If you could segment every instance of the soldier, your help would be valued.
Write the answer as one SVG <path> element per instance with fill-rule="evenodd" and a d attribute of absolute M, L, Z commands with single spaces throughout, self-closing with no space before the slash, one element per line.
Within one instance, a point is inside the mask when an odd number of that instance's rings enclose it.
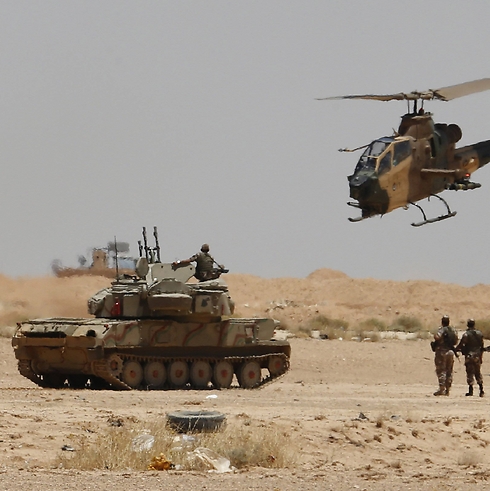
<path fill-rule="evenodd" d="M 434 360 L 440 389 L 433 394 L 436 396 L 444 395 L 448 396 L 451 388 L 455 352 L 454 351 L 458 338 L 456 332 L 450 325 L 450 320 L 448 315 L 444 315 L 441 320 L 441 326 L 434 336 L 434 341 L 431 342 L 431 347 L 435 354 Z"/>
<path fill-rule="evenodd" d="M 196 262 L 195 278 L 201 281 L 205 281 L 218 278 L 223 273 L 229 272 L 223 266 L 217 264 L 218 268 L 214 268 L 215 260 L 209 253 L 209 244 L 203 244 L 200 252 L 192 256 L 188 259 L 173 262 L 172 265 L 175 269 L 180 266 L 189 264 L 192 262 Z"/>
<path fill-rule="evenodd" d="M 468 387 L 468 392 L 464 395 L 469 396 L 473 396 L 473 384 L 475 378 L 480 388 L 479 396 L 484 397 L 483 382 L 481 371 L 482 356 L 484 349 L 483 336 L 481 331 L 475 329 L 475 319 L 468 319 L 467 324 L 467 330 L 463 335 L 455 351 L 461 351 L 465 358 L 465 364 Z"/>

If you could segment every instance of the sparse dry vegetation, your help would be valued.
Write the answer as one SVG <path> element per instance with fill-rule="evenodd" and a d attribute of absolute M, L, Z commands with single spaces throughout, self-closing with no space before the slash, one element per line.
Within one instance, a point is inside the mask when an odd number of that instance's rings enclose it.
<path fill-rule="evenodd" d="M 475 325 L 476 329 L 480 330 L 482 333 L 485 339 L 490 339 L 490 319 L 478 319 L 475 321 Z"/>
<path fill-rule="evenodd" d="M 326 335 L 330 339 L 337 339 L 340 337 L 345 338 L 349 323 L 342 319 L 336 319 L 328 317 L 322 314 L 320 314 L 310 319 L 305 323 L 298 326 L 298 332 L 301 337 L 306 335 L 310 336 L 312 331 L 320 331 L 321 335 Z"/>
<path fill-rule="evenodd" d="M 423 325 L 419 319 L 413 316 L 406 316 L 402 315 L 402 316 L 396 318 L 396 321 L 391 325 L 389 329 L 395 331 L 399 331 L 411 333 L 417 332 L 423 330 Z"/>
<path fill-rule="evenodd" d="M 198 433 L 191 435 L 181 435 L 168 428 L 164 422 L 127 422 L 120 426 L 111 426 L 97 435 L 88 435 L 78 443 L 74 452 L 64 452 L 59 455 L 58 462 L 59 467 L 83 470 L 106 469 L 104 470 L 147 470 L 152 460 L 162 455 L 177 469 L 186 470 L 206 470 L 210 468 L 193 451 L 199 447 L 204 447 L 229 460 L 232 467 L 239 468 L 254 466 L 276 468 L 287 467 L 294 464 L 295 458 L 290 439 L 285 430 L 273 424 L 250 422 L 247 418 L 248 424 L 241 420 L 230 423 L 218 433 Z M 150 448 L 145 448 L 145 443 L 150 440 L 154 442 Z"/>

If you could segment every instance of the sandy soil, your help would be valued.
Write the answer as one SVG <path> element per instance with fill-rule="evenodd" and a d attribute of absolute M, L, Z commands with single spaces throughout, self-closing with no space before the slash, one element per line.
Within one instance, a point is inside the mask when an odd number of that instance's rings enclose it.
<path fill-rule="evenodd" d="M 191 391 L 132 392 L 56 390 L 38 388 L 18 373 L 9 338 L 0 338 L 0 480 L 0 490 L 157 489 L 283 490 L 383 490 L 390 489 L 445 490 L 490 489 L 490 419 L 489 415 L 490 385 L 487 398 L 466 397 L 464 364 L 456 362 L 453 391 L 449 397 L 433 397 L 436 381 L 431 351 L 427 341 L 384 340 L 376 343 L 332 340 L 292 339 L 291 370 L 280 380 L 259 390 L 234 389 L 216 392 L 217 399 L 205 399 L 209 392 Z M 219 409 L 231 420 L 244 412 L 255 421 L 278 424 L 291 434 L 297 453 L 297 465 L 288 469 L 268 469 L 256 468 L 229 474 L 189 472 L 81 472 L 56 468 L 55 463 L 63 445 L 75 447 L 87 430 L 98 432 L 107 428 L 109 417 L 147 419 L 164 417 L 168 411 L 182 409 Z M 469 308 L 475 317 L 483 317 L 490 291 L 486 284 L 471 288 L 427 282 L 376 282 L 372 280 L 352 280 L 337 272 L 320 271 L 305 279 L 262 280 L 254 277 L 229 276 L 229 283 L 240 310 L 248 315 L 268 310 L 271 301 L 290 300 L 298 303 L 289 314 L 291 321 L 307 317 L 309 310 L 319 310 L 335 317 L 349 314 L 351 319 L 368 317 L 389 307 L 418 316 L 428 308 L 427 319 L 436 323 L 442 310 L 465 319 Z M 29 314 L 33 304 L 39 315 L 82 315 L 87 295 L 107 284 L 104 278 L 20 279 L 0 278 L 0 293 L 4 315 Z M 488 385 L 490 360 L 486 359 L 483 366 L 484 380 Z"/>

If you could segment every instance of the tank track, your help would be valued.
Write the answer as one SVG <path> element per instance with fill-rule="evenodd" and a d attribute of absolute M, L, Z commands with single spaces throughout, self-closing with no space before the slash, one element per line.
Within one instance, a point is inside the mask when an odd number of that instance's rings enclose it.
<path fill-rule="evenodd" d="M 204 360 L 212 364 L 221 361 L 229 361 L 233 366 L 250 361 L 256 361 L 260 363 L 272 356 L 277 356 L 282 358 L 284 362 L 284 368 L 283 372 L 274 375 L 270 374 L 262 379 L 258 384 L 251 388 L 251 390 L 261 389 L 267 385 L 276 381 L 287 373 L 290 365 L 288 356 L 283 353 L 278 353 L 262 355 L 241 357 L 240 356 L 219 358 L 197 358 L 187 357 L 165 358 L 130 355 L 122 353 L 116 353 L 123 361 L 137 361 L 141 363 L 145 363 L 153 361 L 159 361 L 167 364 L 177 360 L 186 362 L 188 365 L 197 360 Z M 108 383 L 112 388 L 121 390 L 143 390 L 147 388 L 143 385 L 136 389 L 134 389 L 123 381 L 111 373 L 106 357 L 105 358 L 92 362 L 92 374 Z M 42 377 L 33 371 L 30 360 L 26 359 L 18 361 L 18 369 L 21 375 L 27 378 L 39 386 L 44 387 L 49 387 Z M 185 386 L 176 388 L 176 390 L 184 390 L 189 388 L 190 380 Z M 201 388 L 190 385 L 190 388 L 196 390 L 207 390 L 210 388 Z M 236 384 L 229 388 L 242 388 Z M 173 389 L 167 385 L 162 389 Z"/>
<path fill-rule="evenodd" d="M 40 386 L 43 386 L 43 381 L 40 376 L 35 373 L 32 369 L 30 360 L 26 359 L 18 360 L 18 369 L 21 375 L 23 376 Z"/>

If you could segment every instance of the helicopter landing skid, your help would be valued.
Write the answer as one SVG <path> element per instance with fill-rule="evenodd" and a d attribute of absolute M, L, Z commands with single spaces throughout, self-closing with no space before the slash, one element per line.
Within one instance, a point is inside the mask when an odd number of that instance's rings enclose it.
<path fill-rule="evenodd" d="M 422 212 L 424 220 L 420 222 L 411 224 L 412 226 L 417 227 L 421 226 L 426 224 L 433 223 L 447 219 L 455 216 L 457 213 L 456 211 L 452 212 L 451 211 L 446 201 L 441 197 L 437 195 L 431 195 L 441 200 L 445 205 L 447 209 L 447 214 L 436 217 L 428 220 L 424 211 L 421 206 L 415 203 L 411 202 L 410 204 L 418 208 Z"/>
<path fill-rule="evenodd" d="M 351 222 L 358 222 L 371 217 L 377 215 L 377 213 L 370 212 L 366 210 L 361 208 L 361 207 L 358 203 L 354 202 L 347 202 L 348 205 L 362 210 L 362 215 L 358 217 L 353 218 L 349 217 L 348 220 Z"/>
<path fill-rule="evenodd" d="M 369 218 L 369 216 L 364 216 L 366 217 L 360 216 L 359 217 L 351 218 L 353 217 L 348 217 L 348 220 L 351 222 L 358 222 L 363 220 Z"/>

